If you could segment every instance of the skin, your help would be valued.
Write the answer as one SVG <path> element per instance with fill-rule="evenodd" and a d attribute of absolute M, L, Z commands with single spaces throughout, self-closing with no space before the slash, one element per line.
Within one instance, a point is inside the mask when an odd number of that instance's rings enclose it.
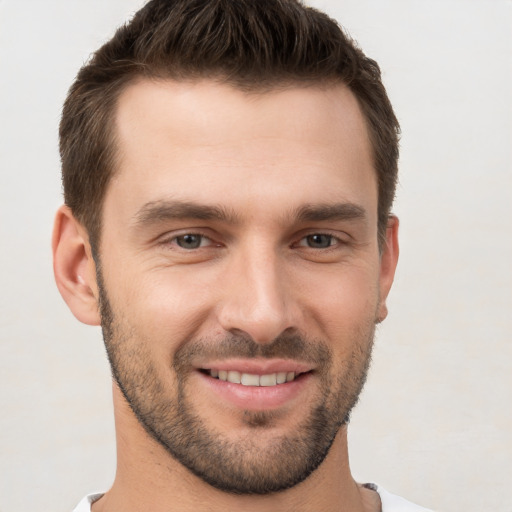
<path fill-rule="evenodd" d="M 353 354 L 370 352 L 374 324 L 387 317 L 386 298 L 391 287 L 398 256 L 398 219 L 390 217 L 384 246 L 379 249 L 377 231 L 377 184 L 366 127 L 356 99 L 345 86 L 295 87 L 251 95 L 209 80 L 194 83 L 141 81 L 128 87 L 120 97 L 116 121 L 119 144 L 118 170 L 107 191 L 104 204 L 100 256 L 104 286 L 128 350 L 141 349 L 171 396 L 177 390 L 178 378 L 169 361 L 192 340 L 207 339 L 214 345 L 229 334 L 245 335 L 263 347 L 285 332 L 301 332 L 310 340 L 321 340 L 330 350 L 332 364 L 328 374 L 331 379 L 342 379 Z M 115 382 L 113 386 L 118 452 L 117 475 L 112 489 L 92 507 L 94 512 L 121 510 L 199 510 L 366 511 L 379 509 L 378 495 L 355 484 L 348 463 L 346 426 L 340 428 L 324 461 L 305 481 L 287 490 L 267 495 L 236 495 L 219 491 L 188 471 L 143 429 Z M 272 409 L 275 419 L 254 435 L 254 428 L 244 420 L 252 404 L 242 407 L 213 392 L 194 367 L 185 372 L 186 399 L 203 423 L 232 443 L 242 445 L 249 437 L 263 455 L 269 440 L 292 436 L 319 400 L 323 385 L 315 369 L 297 392 Z M 65 300 L 79 321 L 93 325 L 100 324 L 97 272 L 86 231 L 64 205 L 57 214 L 53 243 L 56 281 Z M 190 214 L 176 215 L 176 202 L 218 208 L 230 214 L 222 218 L 199 219 Z M 334 206 L 344 214 L 316 219 L 296 214 L 310 206 Z M 185 233 L 202 234 L 200 247 L 193 249 L 180 247 Z M 312 234 L 327 235 L 328 247 L 312 245 Z M 199 355 L 196 366 L 212 366 Z M 266 412 L 264 403 L 251 412 Z"/>

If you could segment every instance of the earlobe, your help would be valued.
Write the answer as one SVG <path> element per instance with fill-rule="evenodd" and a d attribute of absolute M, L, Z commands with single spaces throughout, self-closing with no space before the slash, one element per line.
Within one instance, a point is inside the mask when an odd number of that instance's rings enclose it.
<path fill-rule="evenodd" d="M 76 318 L 85 324 L 94 325 L 100 325 L 100 317 L 98 305 L 98 291 L 96 279 L 96 271 L 86 230 L 74 217 L 69 207 L 62 205 L 56 215 L 52 240 L 53 262 L 54 273 L 57 286 L 63 298 Z"/>
<path fill-rule="evenodd" d="M 391 215 L 388 220 L 386 232 L 386 237 L 382 249 L 380 265 L 379 290 L 380 294 L 379 299 L 379 304 L 376 321 L 378 323 L 382 322 L 387 317 L 388 311 L 386 301 L 393 282 L 399 254 L 398 231 L 399 223 L 397 216 Z"/>

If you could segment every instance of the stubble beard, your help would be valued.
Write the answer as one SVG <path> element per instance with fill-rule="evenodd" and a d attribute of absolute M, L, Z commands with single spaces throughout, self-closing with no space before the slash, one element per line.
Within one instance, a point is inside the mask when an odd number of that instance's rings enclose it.
<path fill-rule="evenodd" d="M 332 373 L 333 364 L 330 349 L 324 342 L 307 340 L 297 333 L 285 333 L 269 344 L 258 344 L 246 337 L 229 335 L 221 341 L 193 340 L 183 344 L 173 357 L 172 366 L 176 375 L 177 389 L 173 390 L 164 380 L 152 361 L 149 341 L 112 310 L 99 271 L 98 277 L 103 336 L 113 376 L 131 409 L 146 432 L 164 448 L 172 457 L 208 484 L 224 492 L 241 495 L 255 494 L 264 495 L 285 490 L 302 482 L 323 462 L 341 426 L 348 423 L 351 411 L 356 404 L 365 382 L 370 363 L 375 327 L 373 321 L 360 330 L 358 342 L 337 376 Z M 195 354 L 209 352 L 214 356 L 294 358 L 314 363 L 321 385 L 321 393 L 316 404 L 292 432 L 282 435 L 269 436 L 269 431 L 279 419 L 273 412 L 244 411 L 242 421 L 249 434 L 234 441 L 209 425 L 194 411 L 187 377 L 191 370 L 190 360 Z"/>

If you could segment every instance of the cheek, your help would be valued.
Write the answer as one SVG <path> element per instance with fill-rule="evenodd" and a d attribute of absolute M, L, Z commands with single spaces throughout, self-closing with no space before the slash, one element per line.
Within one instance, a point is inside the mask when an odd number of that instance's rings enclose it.
<path fill-rule="evenodd" d="M 169 268 L 136 273 L 112 274 L 106 285 L 114 312 L 122 314 L 125 321 L 135 331 L 155 346 L 155 350 L 169 353 L 169 348 L 175 350 L 193 336 L 197 336 L 208 320 L 212 295 L 212 287 L 192 272 Z M 110 289 L 115 294 L 110 298 Z"/>
<path fill-rule="evenodd" d="M 361 338 L 362 334 L 373 328 L 375 321 L 379 298 L 378 275 L 371 266 L 361 266 L 357 268 L 339 269 L 324 275 L 322 279 L 317 278 L 307 286 L 304 286 L 304 297 L 307 297 L 307 308 L 305 312 L 322 331 L 320 335 L 329 340 L 343 340 L 342 346 L 347 346 Z"/>

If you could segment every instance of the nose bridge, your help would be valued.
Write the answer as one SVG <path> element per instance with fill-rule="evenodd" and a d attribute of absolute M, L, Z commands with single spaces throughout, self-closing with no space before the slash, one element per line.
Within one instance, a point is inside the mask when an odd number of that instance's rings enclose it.
<path fill-rule="evenodd" d="M 251 244 L 246 248 L 238 252 L 231 264 L 220 315 L 220 320 L 224 329 L 228 331 L 242 331 L 250 336 L 255 341 L 259 343 L 269 343 L 288 328 L 295 327 L 293 311 L 292 297 L 288 296 L 286 282 L 286 275 L 284 271 L 282 259 L 274 247 L 265 242 Z"/>

